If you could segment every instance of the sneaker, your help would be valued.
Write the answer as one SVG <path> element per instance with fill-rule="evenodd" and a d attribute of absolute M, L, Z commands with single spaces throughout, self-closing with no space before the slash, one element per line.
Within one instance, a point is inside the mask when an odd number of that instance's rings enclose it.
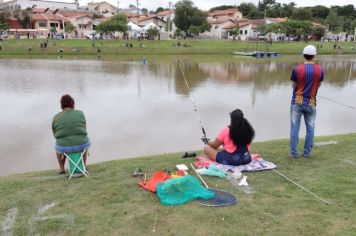
<path fill-rule="evenodd" d="M 57 174 L 61 175 L 65 175 L 67 173 L 65 171 L 61 171 Z"/>
<path fill-rule="evenodd" d="M 303 154 L 303 158 L 306 159 L 308 159 L 312 156 L 310 154 L 308 155 Z"/>
<path fill-rule="evenodd" d="M 290 157 L 293 161 L 293 159 L 298 159 L 298 156 L 296 155 L 290 155 Z"/>
<path fill-rule="evenodd" d="M 195 157 L 196 157 L 196 153 L 191 153 L 185 152 L 185 153 L 182 157 L 182 158 Z"/>

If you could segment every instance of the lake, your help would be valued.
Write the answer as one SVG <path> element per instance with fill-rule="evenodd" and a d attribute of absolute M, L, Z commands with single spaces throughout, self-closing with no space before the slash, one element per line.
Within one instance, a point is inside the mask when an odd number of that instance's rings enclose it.
<path fill-rule="evenodd" d="M 148 64 L 141 63 L 141 57 L 83 58 L 75 57 L 53 58 L 22 58 L 18 59 L 0 58 L 0 105 L 1 109 L 0 122 L 0 175 L 4 175 L 50 169 L 58 169 L 54 148 L 54 140 L 51 129 L 52 117 L 60 111 L 60 97 L 64 94 L 70 94 L 74 97 L 77 109 L 82 110 L 86 116 L 88 131 L 92 143 L 88 164 L 110 160 L 172 152 L 182 152 L 203 149 L 201 129 L 189 93 L 178 65 L 178 60 L 182 66 L 204 127 L 209 137 L 215 138 L 220 128 L 229 124 L 229 112 L 239 107 L 256 130 L 255 141 L 285 138 L 289 138 L 289 114 L 291 95 L 290 73 L 293 67 L 303 60 L 300 56 L 284 56 L 279 58 L 265 59 L 244 58 L 227 55 L 211 55 L 195 56 L 167 56 L 147 57 Z M 356 56 L 318 56 L 318 62 L 325 68 L 325 80 L 320 88 L 317 109 L 315 136 L 356 132 L 356 110 L 346 106 L 356 107 Z M 299 135 L 304 136 L 304 124 Z"/>

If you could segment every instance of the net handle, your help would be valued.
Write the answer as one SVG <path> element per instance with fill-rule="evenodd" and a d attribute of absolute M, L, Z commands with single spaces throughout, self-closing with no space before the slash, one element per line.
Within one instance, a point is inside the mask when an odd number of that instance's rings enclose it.
<path fill-rule="evenodd" d="M 209 189 L 208 185 L 206 183 L 200 175 L 192 164 L 191 162 L 190 165 L 195 172 L 203 183 L 207 189 Z"/>

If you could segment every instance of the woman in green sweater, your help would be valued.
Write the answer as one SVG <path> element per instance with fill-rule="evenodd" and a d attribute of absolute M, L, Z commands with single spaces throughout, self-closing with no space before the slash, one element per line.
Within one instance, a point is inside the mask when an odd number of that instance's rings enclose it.
<path fill-rule="evenodd" d="M 86 127 L 86 122 L 84 114 L 82 111 L 76 110 L 74 108 L 75 103 L 73 98 L 69 95 L 63 95 L 60 101 L 61 105 L 62 111 L 54 116 L 52 124 L 52 128 L 53 134 L 56 140 L 56 144 L 55 146 L 56 152 L 56 156 L 59 164 L 60 170 L 59 174 L 65 174 L 64 166 L 65 164 L 65 158 L 64 153 L 69 153 L 78 152 L 86 150 L 90 147 L 90 141 L 87 134 Z M 83 156 L 84 165 L 86 166 L 86 162 L 88 151 L 86 151 Z"/>

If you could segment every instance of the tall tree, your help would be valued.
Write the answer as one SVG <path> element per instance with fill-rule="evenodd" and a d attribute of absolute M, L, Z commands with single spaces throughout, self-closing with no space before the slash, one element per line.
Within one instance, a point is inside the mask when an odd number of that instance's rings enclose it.
<path fill-rule="evenodd" d="M 337 9 L 337 15 L 340 16 L 347 16 L 352 17 L 350 16 L 355 16 L 355 10 L 354 5 L 350 4 L 349 5 L 339 6 Z"/>
<path fill-rule="evenodd" d="M 30 8 L 23 9 L 23 10 L 19 8 L 16 8 L 13 13 L 13 15 L 18 21 L 22 26 L 24 28 L 32 28 L 32 21 L 31 19 L 32 9 Z"/>
<path fill-rule="evenodd" d="M 217 10 L 224 10 L 234 8 L 236 8 L 236 6 L 232 5 L 223 5 L 215 7 L 214 7 L 209 10 L 211 12 Z"/>
<path fill-rule="evenodd" d="M 165 10 L 163 7 L 158 7 L 155 12 L 156 14 Z"/>
<path fill-rule="evenodd" d="M 310 9 L 312 13 L 312 17 L 315 19 L 326 19 L 326 18 L 328 15 L 330 11 L 331 10 L 327 7 L 319 5 L 315 6 L 310 8 Z"/>
<path fill-rule="evenodd" d="M 177 28 L 182 31 L 188 34 L 188 30 L 191 26 L 195 26 L 199 28 L 200 33 L 202 33 L 208 30 L 210 30 L 211 26 L 209 25 L 207 21 L 207 14 L 204 13 L 194 6 L 193 2 L 190 0 L 182 0 L 178 2 L 177 2 L 175 6 L 176 10 L 175 11 L 175 15 L 174 22 Z"/>
<path fill-rule="evenodd" d="M 113 17 L 106 21 L 99 24 L 96 28 L 97 31 L 101 32 L 105 32 L 105 33 L 118 31 L 119 32 L 127 32 L 128 28 L 127 23 L 127 19 L 125 15 L 121 14 L 117 14 L 113 16 Z"/>
<path fill-rule="evenodd" d="M 259 1 L 258 9 L 263 12 L 267 11 L 272 6 L 277 3 L 276 2 L 275 0 L 264 0 L 261 2 Z"/>
<path fill-rule="evenodd" d="M 280 9 L 280 16 L 278 17 L 290 17 L 292 14 L 295 8 L 296 4 L 293 2 L 288 3 L 290 4 L 282 4 L 281 8 Z"/>
<path fill-rule="evenodd" d="M 146 8 L 142 8 L 141 10 L 143 14 L 148 14 L 148 9 Z"/>
<path fill-rule="evenodd" d="M 250 14 L 252 10 L 255 10 L 256 12 L 257 7 L 252 3 L 248 3 L 245 2 L 241 3 L 238 7 L 239 11 L 243 14 L 244 17 L 246 17 Z"/>
<path fill-rule="evenodd" d="M 333 8 L 332 8 L 329 13 L 329 14 L 325 20 L 325 24 L 327 24 L 332 32 L 338 32 L 342 31 L 342 20 L 337 14 L 337 9 Z"/>
<path fill-rule="evenodd" d="M 297 8 L 293 11 L 292 15 L 292 19 L 299 20 L 307 20 L 311 21 L 312 19 L 312 14 L 310 9 L 304 8 Z"/>
<path fill-rule="evenodd" d="M 0 9 L 0 29 L 2 30 L 6 30 L 9 28 L 8 21 L 9 16 L 10 18 L 10 13 L 9 9 L 1 8 Z"/>

